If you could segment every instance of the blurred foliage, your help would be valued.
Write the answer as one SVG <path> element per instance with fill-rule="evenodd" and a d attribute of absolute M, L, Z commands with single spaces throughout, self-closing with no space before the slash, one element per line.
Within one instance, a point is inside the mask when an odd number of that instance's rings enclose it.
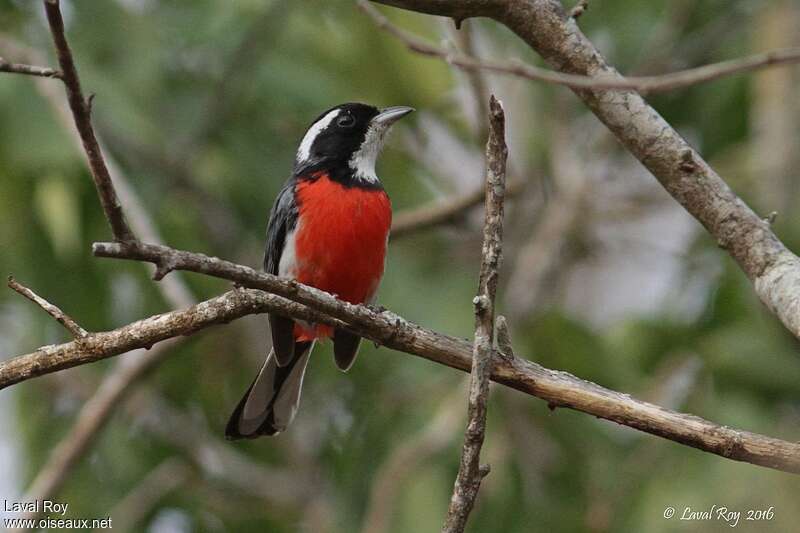
<path fill-rule="evenodd" d="M 398 211 L 478 185 L 443 179 L 423 161 L 410 138 L 425 138 L 433 124 L 471 153 L 480 154 L 463 97 L 465 77 L 441 62 L 417 56 L 374 26 L 349 2 L 304 1 L 64 0 L 69 36 L 86 91 L 96 94 L 93 117 L 100 134 L 169 244 L 258 266 L 268 210 L 291 167 L 296 146 L 308 122 L 324 109 L 344 101 L 414 105 L 420 112 L 394 136 L 381 160 L 380 173 Z M 613 321 L 591 321 L 586 315 L 603 315 L 603 302 L 587 299 L 582 314 L 564 305 L 557 291 L 528 316 L 511 317 L 516 354 L 658 403 L 675 380 L 685 385 L 672 407 L 725 424 L 790 440 L 800 440 L 800 360 L 797 343 L 759 303 L 745 277 L 705 233 L 695 229 L 686 249 L 665 260 L 679 263 L 688 280 L 694 260 L 710 254 L 715 265 L 702 284 L 679 281 L 646 312 L 632 311 Z M 794 476 L 727 460 L 560 408 L 552 413 L 542 401 L 495 387 L 484 456 L 493 465 L 468 529 L 475 532 L 588 531 L 728 531 L 726 523 L 666 521 L 661 515 L 666 507 L 706 509 L 714 504 L 740 510 L 775 507 L 775 518 L 764 526 L 780 532 L 797 529 L 799 480 Z M 376 477 L 395 450 L 425 428 L 446 402 L 464 403 L 463 375 L 427 361 L 364 345 L 358 365 L 346 376 L 333 369 L 329 346 L 322 345 L 312 360 L 299 416 L 288 432 L 276 438 L 229 444 L 255 462 L 315 476 L 314 498 L 279 505 L 232 488 L 197 464 L 192 479 L 148 509 L 136 531 L 357 531 L 368 514 Z M 169 308 L 142 265 L 91 258 L 90 243 L 110 236 L 82 157 L 32 78 L 1 74 L 0 87 L 0 272 L 14 275 L 71 314 L 87 329 L 102 330 Z M 593 3 L 579 25 L 622 72 L 661 72 L 751 53 L 754 16 L 780 2 L 748 0 L 610 0 Z M 380 303 L 414 321 L 463 338 L 472 336 L 471 299 L 476 285 L 480 232 L 475 220 L 467 216 L 456 227 L 420 233 L 392 243 Z M 257 369 L 267 341 L 265 318 L 252 317 L 201 333 L 175 347 L 171 356 L 147 380 L 149 388 L 220 439 L 228 414 Z M 703 152 L 746 200 L 767 213 L 773 208 L 760 194 L 762 174 L 740 163 L 755 135 L 750 114 L 756 97 L 750 77 L 739 76 L 651 98 L 656 108 Z M 130 413 L 118 412 L 56 500 L 69 502 L 71 517 L 102 517 L 164 459 L 187 453 L 152 434 Z M 75 386 L 90 394 L 114 362 L 108 361 L 28 382 L 0 393 L 2 410 L 14 406 L 15 422 L 1 437 L 14 442 L 21 462 L 15 497 L 20 495 L 68 428 L 82 403 Z M 411 464 L 391 502 L 390 532 L 433 531 L 440 528 L 457 468 L 461 422 L 445 443 Z M 564 89 L 493 77 L 491 85 L 508 104 L 515 161 L 524 161 L 534 191 L 546 190 L 553 160 L 547 119 Z M 0 294 L 0 344 L 6 357 L 67 338 L 63 330 L 8 290 Z M 0 0 L 0 34 L 40 51 L 55 63 L 40 4 L 23 0 Z M 466 23 L 482 37 L 481 53 L 541 61 L 506 29 L 484 20 Z M 394 22 L 433 40 L 454 36 L 450 21 L 386 9 Z M 775 228 L 791 248 L 800 249 L 800 219 L 781 213 Z M 199 276 L 184 276 L 198 300 L 221 292 L 227 284 Z M 516 223 L 509 228 L 506 271 L 513 269 L 515 250 L 533 230 Z M 564 262 L 592 252 L 580 237 L 565 242 Z M 688 292 L 700 305 L 692 313 L 670 303 L 669 296 Z M 575 98 L 569 98 L 568 121 L 593 120 Z M 598 162 L 622 157 L 617 147 L 590 156 Z M 439 155 L 458 175 L 460 151 Z M 794 153 L 800 136 L 794 121 Z"/>

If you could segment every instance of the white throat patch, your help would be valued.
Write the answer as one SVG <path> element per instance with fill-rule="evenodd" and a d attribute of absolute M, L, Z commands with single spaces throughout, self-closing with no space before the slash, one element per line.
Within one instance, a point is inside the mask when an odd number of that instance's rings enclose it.
<path fill-rule="evenodd" d="M 360 148 L 354 153 L 349 162 L 349 166 L 354 172 L 355 178 L 370 183 L 377 183 L 379 180 L 377 176 L 375 168 L 378 155 L 383 145 L 389 125 L 380 123 L 372 122 L 368 128 L 363 142 Z"/>
<path fill-rule="evenodd" d="M 339 114 L 341 110 L 339 109 L 334 109 L 321 118 L 311 126 L 305 135 L 298 149 L 297 156 L 297 163 L 304 163 L 308 161 L 310 157 L 310 150 L 317 136 L 328 127 L 328 126 Z"/>

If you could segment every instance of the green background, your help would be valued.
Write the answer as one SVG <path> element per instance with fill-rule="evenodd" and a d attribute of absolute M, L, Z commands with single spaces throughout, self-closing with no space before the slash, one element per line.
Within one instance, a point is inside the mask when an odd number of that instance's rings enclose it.
<path fill-rule="evenodd" d="M 98 135 L 169 245 L 259 266 L 268 209 L 291 168 L 296 147 L 308 123 L 324 109 L 345 101 L 414 106 L 418 113 L 398 125 L 380 161 L 379 172 L 398 212 L 480 187 L 483 142 L 473 86 L 465 75 L 440 61 L 415 55 L 373 24 L 350 2 L 300 1 L 77 0 L 63 3 L 68 33 L 86 93 L 95 93 L 93 116 Z M 518 254 L 538 234 L 552 263 L 524 310 L 509 316 L 516 354 L 626 393 L 723 424 L 793 441 L 800 440 L 800 360 L 797 342 L 761 304 L 737 266 L 614 140 L 567 89 L 488 75 L 484 83 L 504 101 L 508 115 L 512 174 L 526 183 L 525 191 L 510 201 L 499 310 L 520 296 L 505 288 L 517 269 L 530 270 Z M 317 348 L 307 375 L 301 409 L 292 427 L 280 437 L 233 443 L 222 442 L 224 423 L 267 352 L 266 317 L 250 317 L 182 340 L 111 421 L 58 494 L 74 517 L 114 517 L 112 510 L 152 472 L 175 472 L 175 486 L 142 507 L 133 531 L 360 531 L 375 514 L 386 521 L 371 531 L 436 531 L 443 519 L 458 464 L 466 403 L 465 374 L 366 343 L 348 375 L 334 369 L 329 344 Z M 772 521 L 740 523 L 740 529 L 792 531 L 800 520 L 798 477 L 721 458 L 565 409 L 549 410 L 543 401 L 494 386 L 483 458 L 492 465 L 468 529 L 475 532 L 592 531 L 728 531 L 725 523 L 664 520 L 665 507 L 703 509 L 716 505 L 738 510 L 775 508 Z M 60 82 L 0 73 L 0 275 L 12 274 L 92 330 L 106 330 L 170 308 L 141 264 L 92 258 L 89 244 L 110 238 L 85 161 L 42 88 L 48 86 L 63 103 Z M 651 97 L 650 101 L 760 214 L 778 211 L 775 230 L 791 249 L 800 249 L 800 220 L 795 215 L 800 106 L 797 68 L 740 76 Z M 797 43 L 798 8 L 790 1 L 610 0 L 592 3 L 579 25 L 621 72 L 652 75 Z M 480 208 L 445 226 L 392 240 L 379 302 L 413 322 L 470 339 L 480 248 Z M 0 498 L 18 499 L 116 359 L 37 379 L 1 391 Z M 0 358 L 68 340 L 65 330 L 10 290 L 0 292 Z M 9 39 L 41 53 L 44 64 L 56 65 L 42 9 L 38 2 L 0 0 L 0 57 L 14 61 Z M 488 20 L 464 23 L 480 56 L 540 60 L 507 30 Z M 436 43 L 459 46 L 451 21 L 383 8 L 394 22 Z M 219 280 L 183 274 L 195 299 L 208 298 L 230 287 Z M 242 487 L 251 465 L 277 472 L 264 491 Z M 206 440 L 233 452 L 243 468 L 236 472 L 206 447 Z M 167 435 L 198 430 L 204 436 L 181 446 Z M 554 234 L 539 230 L 564 212 L 569 220 Z M 291 495 L 278 501 L 263 493 L 281 489 Z"/>

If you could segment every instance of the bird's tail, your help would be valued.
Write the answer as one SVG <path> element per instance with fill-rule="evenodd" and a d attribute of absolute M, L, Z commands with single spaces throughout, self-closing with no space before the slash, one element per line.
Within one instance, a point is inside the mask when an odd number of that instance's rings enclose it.
<path fill-rule="evenodd" d="M 296 342 L 294 357 L 288 365 L 281 367 L 277 365 L 274 352 L 270 352 L 258 375 L 233 412 L 226 427 L 226 438 L 231 439 L 254 438 L 264 435 L 275 435 L 286 429 L 293 419 L 298 408 L 304 374 L 314 342 Z"/>

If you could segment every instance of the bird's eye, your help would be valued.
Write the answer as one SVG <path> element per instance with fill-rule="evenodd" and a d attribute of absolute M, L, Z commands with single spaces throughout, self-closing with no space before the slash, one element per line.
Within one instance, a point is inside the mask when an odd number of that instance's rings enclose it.
<path fill-rule="evenodd" d="M 340 116 L 337 120 L 337 125 L 345 128 L 349 128 L 355 125 L 355 119 L 352 115 L 347 114 Z"/>

